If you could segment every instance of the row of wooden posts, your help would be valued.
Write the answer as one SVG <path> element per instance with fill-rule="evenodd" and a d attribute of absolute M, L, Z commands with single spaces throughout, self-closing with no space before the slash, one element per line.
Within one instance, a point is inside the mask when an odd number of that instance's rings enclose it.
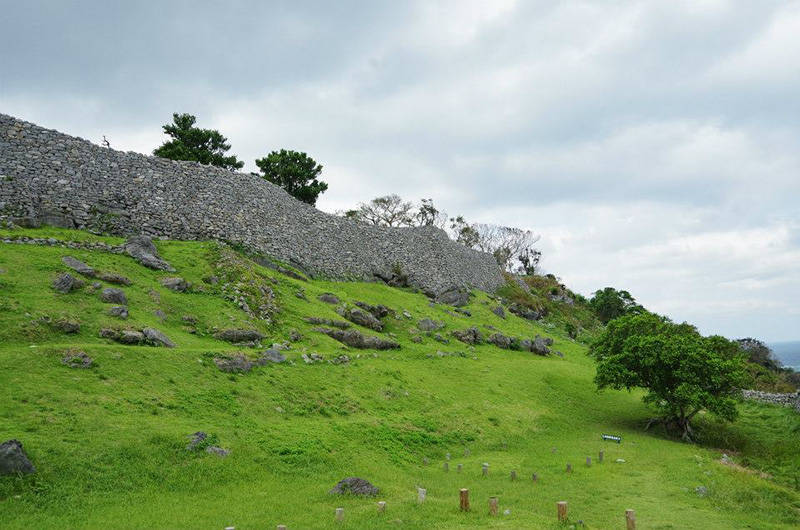
<path fill-rule="evenodd" d="M 446 453 L 446 460 L 443 465 L 444 472 L 448 472 L 450 468 L 449 467 L 450 453 Z M 485 462 L 482 467 L 482 474 L 487 477 L 489 473 L 489 465 Z M 604 461 L 604 452 L 600 451 L 598 455 L 598 462 L 601 463 Z M 513 481 L 517 479 L 517 475 L 516 470 L 512 470 L 510 476 L 511 480 Z M 572 473 L 572 465 L 570 461 L 566 465 L 566 473 Z M 592 463 L 591 457 L 586 457 L 586 467 L 591 467 Z M 461 473 L 463 469 L 463 464 L 457 464 L 457 472 Z M 532 478 L 534 482 L 538 481 L 538 473 L 533 473 Z M 423 465 L 428 466 L 428 461 L 427 457 L 423 457 Z"/>
<path fill-rule="evenodd" d="M 466 512 L 470 511 L 469 489 L 461 489 L 459 493 L 459 507 L 461 511 Z M 557 504 L 557 518 L 559 522 L 568 522 L 568 503 L 560 500 Z M 636 530 L 636 521 L 635 510 L 630 509 L 626 509 L 625 514 L 626 526 L 627 530 Z M 490 497 L 489 502 L 489 514 L 497 517 L 499 509 L 498 497 Z M 344 508 L 336 508 L 335 513 L 335 518 L 337 522 L 344 522 Z M 386 501 L 381 501 L 377 503 L 377 509 L 379 513 L 386 513 Z M 425 489 L 419 488 L 418 491 L 419 496 L 418 501 L 423 503 L 427 495 Z M 276 530 L 287 530 L 286 525 L 278 525 Z M 225 529 L 228 530 L 235 530 L 232 526 Z"/>
<path fill-rule="evenodd" d="M 461 489 L 459 493 L 459 504 L 460 510 L 466 512 L 470 511 L 469 489 Z M 557 517 L 559 522 L 566 522 L 568 518 L 568 503 L 560 500 L 557 504 Z M 635 510 L 625 509 L 626 530 L 636 530 Z M 489 515 L 498 516 L 499 505 L 497 497 L 489 497 Z M 335 518 L 337 522 L 344 522 L 344 508 L 335 508 Z M 418 488 L 418 503 L 426 502 L 427 490 L 423 488 Z M 386 501 L 379 501 L 376 506 L 379 513 L 386 513 Z M 446 453 L 446 460 L 443 466 L 445 471 L 449 471 L 450 453 Z M 483 464 L 482 474 L 487 477 L 489 473 L 489 464 Z M 602 463 L 604 459 L 604 452 L 600 451 L 598 455 L 598 462 Z M 566 463 L 566 473 L 572 473 L 572 464 Z M 517 479 L 516 470 L 512 470 L 510 477 L 512 481 Z M 586 467 L 592 466 L 591 457 L 586 457 Z M 278 525 L 276 530 L 287 530 L 286 525 Z M 532 480 L 538 482 L 538 473 L 533 473 Z M 463 468 L 463 464 L 458 464 L 457 469 L 460 474 Z M 426 456 L 423 460 L 423 465 L 428 466 L 428 460 Z M 469 449 L 465 449 L 465 457 L 470 455 Z M 225 530 L 235 530 L 234 527 L 229 527 Z M 505 442 L 502 449 L 505 449 Z"/>

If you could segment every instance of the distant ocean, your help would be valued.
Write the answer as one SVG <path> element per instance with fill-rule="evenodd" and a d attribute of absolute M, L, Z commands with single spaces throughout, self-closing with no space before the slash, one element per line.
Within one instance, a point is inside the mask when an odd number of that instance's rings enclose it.
<path fill-rule="evenodd" d="M 792 341 L 788 342 L 769 343 L 768 345 L 774 352 L 781 361 L 784 366 L 794 369 L 796 371 L 800 372 L 800 341 Z"/>

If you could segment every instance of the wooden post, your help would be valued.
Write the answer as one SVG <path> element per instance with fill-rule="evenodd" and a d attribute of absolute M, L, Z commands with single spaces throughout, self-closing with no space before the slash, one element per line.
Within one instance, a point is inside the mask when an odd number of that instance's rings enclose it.
<path fill-rule="evenodd" d="M 510 474 L 510 477 L 511 481 L 516 481 L 517 477 L 516 470 L 512 470 Z"/>
<path fill-rule="evenodd" d="M 586 465 L 587 467 L 591 467 L 591 457 L 587 457 L 586 460 Z"/>
<path fill-rule="evenodd" d="M 443 468 L 445 472 L 448 472 L 449 470 L 449 464 L 450 463 L 446 462 L 443 464 Z"/>
<path fill-rule="evenodd" d="M 335 513 L 336 521 L 338 522 L 342 522 L 344 517 L 344 509 L 342 508 L 336 508 Z"/>
<path fill-rule="evenodd" d="M 493 516 L 497 516 L 498 514 L 498 498 L 496 497 L 490 497 L 489 504 L 489 514 Z"/>
<path fill-rule="evenodd" d="M 636 530 L 636 521 L 635 510 L 627 509 L 625 513 L 626 513 L 626 520 L 627 530 Z"/>
<path fill-rule="evenodd" d="M 469 489 L 460 489 L 460 510 L 465 512 L 470 510 L 469 495 Z"/>
<path fill-rule="evenodd" d="M 503 442 L 502 444 L 502 448 L 504 451 L 507 450 L 507 442 Z"/>
<path fill-rule="evenodd" d="M 377 509 L 379 513 L 385 513 L 386 509 L 386 502 L 384 501 L 379 501 L 377 504 Z"/>
<path fill-rule="evenodd" d="M 426 489 L 422 488 L 418 488 L 418 503 L 423 503 L 426 499 Z"/>
<path fill-rule="evenodd" d="M 482 472 L 483 476 L 488 476 L 489 470 L 489 465 L 486 463 L 483 464 Z"/>
<path fill-rule="evenodd" d="M 572 467 L 571 463 L 568 462 L 566 466 L 566 471 L 567 473 L 571 473 L 572 471 Z"/>
<path fill-rule="evenodd" d="M 465 448 L 464 452 L 464 456 L 467 457 L 471 455 L 470 450 L 469 448 Z"/>
<path fill-rule="evenodd" d="M 561 501 L 557 503 L 558 522 L 567 522 L 567 501 Z"/>
<path fill-rule="evenodd" d="M 555 446 L 551 448 L 551 452 L 555 454 L 557 451 L 557 446 L 556 448 Z"/>
<path fill-rule="evenodd" d="M 284 525 L 277 525 L 277 530 L 287 530 L 287 527 Z"/>
<path fill-rule="evenodd" d="M 532 478 L 532 479 L 534 483 L 538 483 L 539 477 L 537 473 L 533 473 Z"/>
<path fill-rule="evenodd" d="M 460 473 L 462 472 L 463 465 L 462 464 L 458 464 L 457 467 L 457 472 Z"/>
<path fill-rule="evenodd" d="M 603 463 L 604 453 L 604 451 L 599 451 L 598 459 L 598 463 Z"/>
<path fill-rule="evenodd" d="M 451 454 L 450 453 L 446 453 L 446 460 L 449 461 L 451 457 Z"/>
<path fill-rule="evenodd" d="M 428 464 L 428 459 L 429 458 L 425 457 L 423 459 L 423 466 L 427 466 Z"/>

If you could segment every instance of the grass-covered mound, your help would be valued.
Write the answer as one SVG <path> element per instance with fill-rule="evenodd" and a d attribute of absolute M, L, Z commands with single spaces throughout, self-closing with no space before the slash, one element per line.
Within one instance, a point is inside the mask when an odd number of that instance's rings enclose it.
<path fill-rule="evenodd" d="M 754 404 L 742 405 L 743 417 L 730 427 L 701 418 L 699 425 L 705 444 L 688 445 L 642 429 L 650 416 L 635 393 L 595 392 L 585 346 L 561 332 L 564 323 L 586 320 L 558 309 L 555 325 L 535 323 L 506 312 L 505 319 L 493 312 L 500 303 L 482 293 L 473 293 L 465 315 L 410 291 L 377 284 L 307 281 L 258 264 L 227 246 L 208 242 L 158 242 L 159 253 L 177 272 L 146 269 L 125 254 L 53 246 L 0 244 L 0 440 L 19 438 L 39 471 L 34 476 L 0 477 L 0 528 L 273 528 L 280 523 L 296 529 L 334 527 L 334 509 L 345 508 L 344 528 L 556 528 L 556 501 L 568 500 L 571 523 L 581 520 L 587 528 L 621 528 L 626 508 L 635 508 L 640 528 L 793 528 L 800 525 L 800 498 L 794 485 L 800 464 L 800 418 L 789 410 Z M 394 313 L 380 319 L 382 332 L 355 325 L 349 329 L 400 344 L 398 350 L 355 350 L 317 331 L 307 317 L 343 322 L 336 305 L 317 299 L 330 292 L 353 309 L 356 301 L 388 306 Z M 496 332 L 519 338 L 550 337 L 563 356 L 542 356 L 483 343 L 469 347 L 450 333 L 475 325 L 485 338 Z M 95 278 L 82 278 L 86 285 L 66 295 L 55 292 L 51 282 L 68 269 L 61 259 L 70 255 L 99 271 L 127 276 L 131 286 L 114 285 Z M 157 329 L 177 345 L 173 348 L 121 344 L 99 337 L 102 329 Z M 223 372 L 215 361 L 241 356 L 255 363 L 269 344 L 290 342 L 286 363 L 254 364 L 248 373 Z M 122 239 L 96 237 L 83 232 L 44 229 L 0 231 L 0 239 L 24 236 L 119 245 Z M 336 497 L 327 493 L 340 479 L 350 476 L 364 477 L 382 490 L 376 498 Z M 128 320 L 110 316 L 98 293 L 105 287 L 122 288 L 128 300 Z M 224 329 L 251 329 L 266 336 L 256 348 L 232 345 L 213 337 Z M 425 317 L 445 324 L 440 341 L 416 328 Z M 80 352 L 93 359 L 87 370 L 63 364 L 64 356 Z M 162 286 L 162 280 L 177 275 L 192 285 L 182 293 Z M 467 514 L 458 511 L 458 489 L 469 488 L 473 509 Z M 196 430 L 209 434 L 195 452 L 185 449 Z M 500 517 L 488 516 L 488 499 L 499 496 Z M 226 458 L 201 450 L 209 444 L 232 451 Z M 601 441 L 602 433 L 622 436 L 621 445 Z M 301 356 L 318 353 L 325 361 L 307 365 Z M 59 322 L 79 323 L 77 333 L 65 333 Z M 417 487 L 427 488 L 427 502 L 417 504 Z M 386 514 L 377 514 L 378 500 L 387 501 Z M 724 452 L 739 466 L 719 463 Z M 444 472 L 445 453 L 451 453 L 450 472 Z M 490 463 L 489 477 L 482 476 L 482 463 Z"/>

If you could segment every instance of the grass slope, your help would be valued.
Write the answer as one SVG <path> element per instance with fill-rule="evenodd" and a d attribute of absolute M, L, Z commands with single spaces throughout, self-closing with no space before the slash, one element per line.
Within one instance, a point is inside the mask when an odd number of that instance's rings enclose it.
<path fill-rule="evenodd" d="M 593 366 L 583 345 L 555 334 L 555 346 L 565 357 L 540 357 L 481 344 L 472 351 L 454 339 L 446 346 L 425 335 L 421 345 L 411 341 L 410 327 L 425 316 L 446 322 L 448 331 L 489 324 L 508 334 L 530 337 L 553 330 L 510 315 L 504 320 L 490 312 L 497 303 L 477 292 L 470 303 L 471 317 L 453 314 L 416 293 L 375 284 L 300 281 L 254 264 L 228 247 L 206 242 L 158 242 L 159 251 L 195 287 L 186 294 L 163 289 L 158 280 L 175 274 L 147 270 L 126 256 L 57 247 L 0 244 L 0 440 L 19 438 L 39 471 L 30 477 L 0 477 L 0 528 L 273 528 L 280 523 L 292 528 L 556 528 L 556 501 L 568 500 L 571 523 L 581 520 L 586 528 L 622 528 L 625 508 L 636 508 L 640 529 L 737 528 L 796 528 L 800 523 L 800 496 L 791 485 L 798 468 L 800 420 L 788 410 L 753 404 L 743 405 L 743 419 L 729 427 L 700 419 L 708 435 L 706 446 L 685 444 L 642 431 L 649 414 L 635 393 L 593 391 Z M 134 284 L 126 288 L 131 315 L 125 326 L 159 328 L 178 345 L 175 349 L 118 345 L 98 337 L 100 327 L 121 325 L 88 287 L 68 295 L 56 294 L 50 284 L 69 254 L 100 270 L 125 274 Z M 338 319 L 334 306 L 316 300 L 322 292 L 332 292 L 348 303 L 359 300 L 410 312 L 413 319 L 386 317 L 384 334 L 395 334 L 403 349 L 389 352 L 355 352 L 320 334 L 302 319 L 308 316 Z M 223 374 L 211 360 L 238 350 L 211 337 L 215 328 L 257 328 L 274 341 L 284 341 L 294 329 L 304 336 L 287 354 L 294 363 L 257 367 L 247 374 Z M 261 285 L 274 289 L 277 312 L 271 322 L 247 316 L 221 287 L 228 281 L 253 300 L 266 302 Z M 383 490 L 377 499 L 337 498 L 326 493 L 341 477 L 365 476 Z M 187 434 L 203 429 L 233 453 L 226 458 L 185 450 Z M 67 240 L 121 242 L 74 231 L 46 230 L 0 232 L 0 237 L 27 235 Z M 72 348 L 87 352 L 96 362 L 90 370 L 71 369 L 60 363 L 65 351 Z M 77 336 L 55 333 L 41 317 L 78 319 L 82 326 Z M 718 463 L 722 451 L 733 452 L 735 460 L 775 474 L 774 480 Z M 347 353 L 351 363 L 306 365 L 299 359 L 302 352 L 317 352 L 329 359 Z M 458 512 L 458 489 L 470 488 L 472 512 Z M 497 495 L 507 515 L 488 517 L 488 497 Z M 604 432 L 623 436 L 620 445 L 600 441 Z M 345 523 L 334 525 L 334 509 L 345 508 Z M 427 488 L 427 503 L 416 504 L 417 487 Z M 187 315 L 199 319 L 195 334 L 182 319 Z M 387 514 L 377 514 L 374 501 L 387 500 Z M 449 474 L 441 469 L 447 452 L 452 453 Z M 215 285 L 202 281 L 213 274 L 225 280 Z M 699 485 L 709 488 L 706 498 L 694 493 Z M 480 475 L 483 462 L 490 463 L 490 476 Z M 599 450 L 605 450 L 605 463 L 595 463 Z M 573 474 L 563 472 L 567 461 L 573 464 Z M 510 470 L 517 470 L 518 481 L 510 482 Z M 534 471 L 541 477 L 536 485 L 529 479 Z M 308 301 L 295 296 L 302 289 Z"/>

